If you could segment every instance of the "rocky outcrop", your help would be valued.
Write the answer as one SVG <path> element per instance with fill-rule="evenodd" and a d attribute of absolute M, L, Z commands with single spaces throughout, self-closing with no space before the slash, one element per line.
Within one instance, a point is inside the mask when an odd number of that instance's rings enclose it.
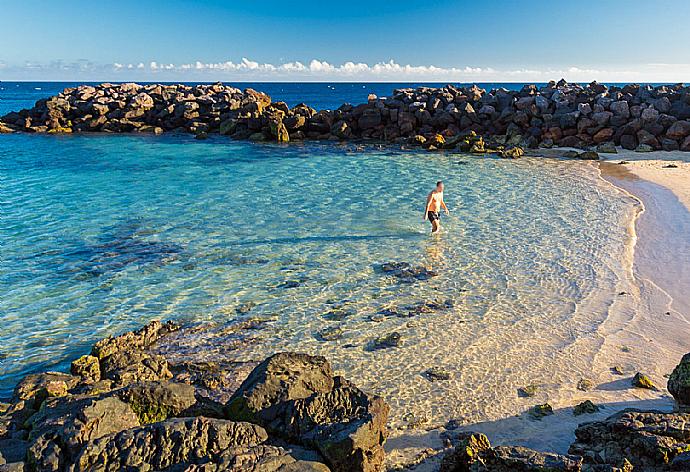
<path fill-rule="evenodd" d="M 570 453 L 582 456 L 587 464 L 598 466 L 620 467 L 627 462 L 633 465 L 635 470 L 655 471 L 688 470 L 678 466 L 680 463 L 687 464 L 686 451 L 690 451 L 690 415 L 684 414 L 628 409 L 615 414 L 603 421 L 592 422 L 581 424 L 575 432 L 577 440 L 569 449 Z"/>
<path fill-rule="evenodd" d="M 440 472 L 484 472 L 557 471 L 576 472 L 582 470 L 582 458 L 575 456 L 538 452 L 524 447 L 500 446 L 492 448 L 488 439 L 484 434 L 468 432 L 459 434 L 451 451 L 444 457 L 440 468 Z"/>
<path fill-rule="evenodd" d="M 384 454 L 383 445 L 387 434 L 386 425 L 389 408 L 381 398 L 369 396 L 340 377 L 334 377 L 329 363 L 322 357 L 291 353 L 280 353 L 269 358 L 257 367 L 228 402 L 228 414 L 231 419 L 245 420 L 259 423 L 269 431 L 289 440 L 317 449 L 334 471 L 378 471 L 383 469 Z"/>
<path fill-rule="evenodd" d="M 668 390 L 673 396 L 676 401 L 676 405 L 681 412 L 688 412 L 690 409 L 690 353 L 684 355 L 680 362 L 674 369 L 669 378 L 667 386 Z"/>
<path fill-rule="evenodd" d="M 526 85 L 518 92 L 501 88 L 487 91 L 476 86 L 431 88 L 427 87 L 395 89 L 388 97 L 370 97 L 366 103 L 356 105 L 344 104 L 337 109 L 317 111 L 302 103 L 290 109 L 284 102 L 273 102 L 269 96 L 251 89 L 242 90 L 218 83 L 213 85 L 105 84 L 66 89 L 56 96 L 38 101 L 32 109 L 10 113 L 0 119 L 0 132 L 22 131 L 56 133 L 87 132 L 135 132 L 158 133 L 170 131 L 187 131 L 202 137 L 217 133 L 239 139 L 281 142 L 309 139 L 324 140 L 367 140 L 425 147 L 429 149 L 455 149 L 478 153 L 495 151 L 504 158 L 520 158 L 522 148 L 550 147 L 555 146 L 610 149 L 616 144 L 628 149 L 651 150 L 690 150 L 690 88 L 682 84 L 654 87 L 647 85 L 606 86 L 595 82 L 585 86 L 561 81 L 540 86 Z M 483 136 L 481 143 L 466 139 L 472 136 Z"/>
<path fill-rule="evenodd" d="M 153 350 L 161 337 L 171 336 L 178 327 L 154 321 L 142 329 L 95 343 L 90 356 L 84 356 L 71 363 L 72 375 L 59 373 L 31 374 L 19 383 L 10 404 L 3 406 L 0 416 L 0 470 L 49 471 L 55 472 L 142 470 L 229 471 L 283 472 L 372 471 L 382 470 L 388 406 L 379 398 L 369 396 L 342 378 L 334 376 L 330 365 L 324 358 L 284 352 L 269 358 L 252 371 L 226 406 L 208 397 L 215 384 L 196 380 L 206 366 L 183 362 L 175 366 L 175 381 L 169 379 L 168 360 Z"/>

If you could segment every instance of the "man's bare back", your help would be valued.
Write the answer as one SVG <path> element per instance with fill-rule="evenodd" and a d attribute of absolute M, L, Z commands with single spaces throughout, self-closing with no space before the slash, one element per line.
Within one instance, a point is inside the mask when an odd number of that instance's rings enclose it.
<path fill-rule="evenodd" d="M 440 229 L 440 211 L 442 207 L 447 215 L 449 211 L 444 201 L 443 195 L 444 187 L 443 182 L 439 181 L 436 186 L 436 188 L 429 193 L 427 197 L 427 201 L 424 213 L 424 221 L 429 220 L 432 226 L 432 234 L 437 233 Z"/>

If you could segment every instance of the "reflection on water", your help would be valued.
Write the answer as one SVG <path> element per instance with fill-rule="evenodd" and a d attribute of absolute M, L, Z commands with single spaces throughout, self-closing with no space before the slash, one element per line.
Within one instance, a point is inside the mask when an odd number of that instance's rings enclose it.
<path fill-rule="evenodd" d="M 136 327 L 154 317 L 212 323 L 222 332 L 227 323 L 262 321 L 248 340 L 209 350 L 212 356 L 226 355 L 227 360 L 256 360 L 277 350 L 297 350 L 326 355 L 336 367 L 363 388 L 383 395 L 393 406 L 395 424 L 408 413 L 437 421 L 458 416 L 477 419 L 515 412 L 515 388 L 532 383 L 549 385 L 585 376 L 599 344 L 595 329 L 607 315 L 607 304 L 623 271 L 619 261 L 626 235 L 617 226 L 631 215 L 631 204 L 598 180 L 596 171 L 589 163 L 533 159 L 511 161 L 459 155 L 400 153 L 370 149 L 360 152 L 315 144 L 285 147 L 232 142 L 217 137 L 201 143 L 187 137 L 79 136 L 56 140 L 50 136 L 5 136 L 0 151 L 0 170 L 4 176 L 3 257 L 0 280 L 4 295 L 0 300 L 0 384 L 5 394 L 23 373 L 40 369 L 65 368 L 96 339 Z M 442 177 L 451 216 L 444 217 L 442 234 L 432 237 L 420 214 L 428 191 Z M 431 381 L 423 373 L 434 367 L 450 373 L 450 380 Z M 379 270 L 387 262 L 408 263 L 401 272 Z"/>

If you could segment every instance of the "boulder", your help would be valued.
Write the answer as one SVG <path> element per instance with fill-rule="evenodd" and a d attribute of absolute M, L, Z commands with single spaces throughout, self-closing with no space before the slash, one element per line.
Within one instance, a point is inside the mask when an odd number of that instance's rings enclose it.
<path fill-rule="evenodd" d="M 29 439 L 31 443 L 28 450 L 28 462 L 37 470 L 59 470 L 71 461 L 85 443 L 120 431 L 139 426 L 140 422 L 132 409 L 118 398 L 112 396 L 104 398 L 86 397 L 88 398 L 68 397 L 47 400 L 39 412 L 28 421 L 31 428 Z"/>
<path fill-rule="evenodd" d="M 666 136 L 672 139 L 676 140 L 680 140 L 690 135 L 690 121 L 679 120 L 681 121 L 677 121 L 670 126 L 666 133 Z"/>
<path fill-rule="evenodd" d="M 622 148 L 629 150 L 634 150 L 637 146 L 637 142 L 635 136 L 629 135 L 630 134 L 625 134 L 620 137 L 620 144 Z"/>
<path fill-rule="evenodd" d="M 291 441 L 317 449 L 324 457 L 333 471 L 383 471 L 384 452 L 382 447 L 386 437 L 386 424 L 389 408 L 381 398 L 369 396 L 339 377 L 333 377 L 330 365 L 323 357 L 292 353 L 279 353 L 269 358 L 256 367 L 231 398 L 227 405 L 228 416 L 232 419 L 256 422 L 271 432 Z"/>
<path fill-rule="evenodd" d="M 623 118 L 630 118 L 630 111 L 628 103 L 625 100 L 615 101 L 615 102 L 611 103 L 609 108 L 612 113 Z"/>
<path fill-rule="evenodd" d="M 256 367 L 231 398 L 227 406 L 231 418 L 240 420 L 257 421 L 261 424 L 269 423 L 274 420 L 280 404 L 293 400 L 307 398 L 316 393 L 326 393 L 331 391 L 334 385 L 332 369 L 327 360 L 323 357 L 297 353 L 286 353 L 274 354 Z"/>
<path fill-rule="evenodd" d="M 153 381 L 132 384 L 113 393 L 121 400 L 128 404 L 137 416 L 141 425 L 162 421 L 172 417 L 181 416 L 197 403 L 194 386 L 181 383 Z"/>
<path fill-rule="evenodd" d="M 592 139 L 593 139 L 594 143 L 599 144 L 603 142 L 610 141 L 614 134 L 614 130 L 611 128 L 603 128 L 593 135 Z"/>
<path fill-rule="evenodd" d="M 379 110 L 375 108 L 367 108 L 358 120 L 358 124 L 359 128 L 364 130 L 368 129 L 373 128 L 381 124 L 381 115 Z"/>
<path fill-rule="evenodd" d="M 679 364 L 674 369 L 669 378 L 667 386 L 669 392 L 674 397 L 678 409 L 682 412 L 690 411 L 690 353 L 683 356 Z"/>
<path fill-rule="evenodd" d="M 46 372 L 48 373 L 31 374 L 27 376 L 15 387 L 12 400 L 13 403 L 24 401 L 31 408 L 38 409 L 45 400 L 49 398 L 60 397 L 67 395 L 69 389 L 73 388 L 79 382 L 79 378 L 71 375 L 54 372 Z"/>

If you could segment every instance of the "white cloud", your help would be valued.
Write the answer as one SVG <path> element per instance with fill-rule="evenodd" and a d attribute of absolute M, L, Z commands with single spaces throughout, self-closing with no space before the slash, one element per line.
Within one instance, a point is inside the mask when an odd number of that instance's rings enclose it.
<path fill-rule="evenodd" d="M 678 82 L 690 76 L 690 64 L 669 64 L 653 63 L 624 67 L 593 67 L 586 65 L 571 65 L 560 67 L 537 68 L 528 66 L 517 69 L 506 67 L 481 67 L 473 65 L 448 67 L 444 66 L 403 64 L 392 60 L 370 64 L 354 61 L 348 61 L 338 64 L 315 58 L 306 63 L 295 61 L 277 64 L 263 63 L 244 57 L 238 62 L 205 62 L 201 60 L 184 63 L 164 63 L 154 60 L 130 63 L 95 64 L 86 60 L 72 62 L 56 61 L 46 64 L 28 62 L 22 65 L 13 65 L 0 62 L 3 73 L 3 80 L 109 80 L 212 81 L 216 80 L 259 81 L 368 81 L 433 82 L 544 82 L 562 78 L 574 82 L 587 82 L 593 80 L 604 82 Z"/>

